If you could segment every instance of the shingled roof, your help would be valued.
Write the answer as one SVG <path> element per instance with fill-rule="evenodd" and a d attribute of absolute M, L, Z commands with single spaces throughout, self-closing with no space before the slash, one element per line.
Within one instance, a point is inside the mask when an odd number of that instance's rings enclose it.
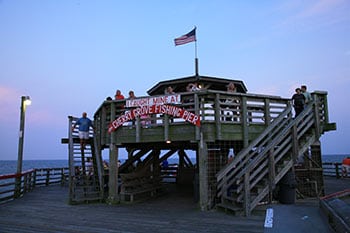
<path fill-rule="evenodd" d="M 197 83 L 201 87 L 211 90 L 227 91 L 227 84 L 231 82 L 235 84 L 237 91 L 241 93 L 246 93 L 247 89 L 243 82 L 244 81 L 231 79 L 214 77 L 204 76 L 190 76 L 186 77 L 168 80 L 163 81 L 159 82 L 154 86 L 146 92 L 151 96 L 156 95 L 160 95 L 164 94 L 165 87 L 172 86 L 174 91 L 178 93 L 181 92 L 186 92 L 186 86 L 190 83 Z"/>

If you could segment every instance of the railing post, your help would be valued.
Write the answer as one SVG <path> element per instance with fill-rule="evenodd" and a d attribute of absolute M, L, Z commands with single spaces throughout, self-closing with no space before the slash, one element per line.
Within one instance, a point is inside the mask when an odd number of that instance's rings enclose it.
<path fill-rule="evenodd" d="M 34 173 L 33 177 L 34 175 L 33 180 L 33 189 L 36 185 L 36 177 L 37 171 L 35 168 Z"/>
<path fill-rule="evenodd" d="M 247 97 L 243 96 L 242 99 L 242 124 L 243 140 L 244 148 L 248 147 L 249 141 L 248 135 L 249 137 L 248 130 L 248 119 L 247 102 Z"/>
<path fill-rule="evenodd" d="M 23 193 L 26 193 L 28 189 L 28 174 L 25 174 L 23 178 Z"/>
<path fill-rule="evenodd" d="M 217 140 L 221 139 L 221 113 L 220 98 L 220 94 L 217 93 L 215 96 L 215 102 L 214 107 L 215 105 L 215 117 L 216 133 L 216 138 Z"/>
<path fill-rule="evenodd" d="M 22 178 L 22 174 L 20 173 L 18 173 L 16 174 L 15 183 L 14 198 L 19 198 L 21 195 Z"/>
<path fill-rule="evenodd" d="M 335 171 L 336 169 L 336 178 L 339 179 L 340 178 L 339 169 L 339 164 L 338 163 L 334 163 L 334 164 L 336 168 Z"/>
<path fill-rule="evenodd" d="M 46 186 L 49 186 L 50 180 L 50 171 L 51 170 L 47 169 L 46 174 Z"/>

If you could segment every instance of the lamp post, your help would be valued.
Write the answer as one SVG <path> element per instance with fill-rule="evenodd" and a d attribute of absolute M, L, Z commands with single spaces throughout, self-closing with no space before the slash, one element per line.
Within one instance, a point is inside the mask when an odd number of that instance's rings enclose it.
<path fill-rule="evenodd" d="M 23 151 L 24 134 L 25 118 L 26 106 L 30 105 L 31 101 L 29 96 L 22 96 L 21 99 L 20 125 L 19 136 L 18 152 L 17 171 L 16 183 L 15 192 L 15 198 L 16 198 L 20 197 L 21 193 L 21 175 L 20 175 L 22 171 Z"/>

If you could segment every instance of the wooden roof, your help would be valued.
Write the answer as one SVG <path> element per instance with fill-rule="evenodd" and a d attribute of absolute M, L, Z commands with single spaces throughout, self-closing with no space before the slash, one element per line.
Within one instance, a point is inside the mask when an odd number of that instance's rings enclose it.
<path fill-rule="evenodd" d="M 244 81 L 224 78 L 213 77 L 205 76 L 190 76 L 186 77 L 168 80 L 163 81 L 159 82 L 154 86 L 146 92 L 151 96 L 156 95 L 160 95 L 164 94 L 164 90 L 169 86 L 172 86 L 173 90 L 177 93 L 182 92 L 186 92 L 186 86 L 190 83 L 197 83 L 201 87 L 206 89 L 213 90 L 226 91 L 228 87 L 226 87 L 228 83 L 232 82 L 236 85 L 237 92 L 246 93 L 247 89 L 243 82 Z"/>

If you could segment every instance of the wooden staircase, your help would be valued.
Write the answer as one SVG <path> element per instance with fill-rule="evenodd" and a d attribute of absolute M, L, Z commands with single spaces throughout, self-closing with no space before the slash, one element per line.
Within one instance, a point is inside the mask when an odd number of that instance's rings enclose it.
<path fill-rule="evenodd" d="M 316 142 L 324 131 L 323 125 L 327 124 L 327 119 L 324 115 L 323 107 L 325 106 L 322 99 L 315 98 L 297 118 L 292 118 L 292 106 L 287 107 L 285 111 L 268 126 L 264 132 L 260 135 L 245 148 L 240 151 L 231 163 L 227 164 L 224 168 L 219 171 L 217 175 L 217 197 L 219 202 L 218 206 L 249 216 L 254 209 L 262 202 L 270 202 L 277 183 L 292 169 L 297 160 L 312 144 Z"/>
<path fill-rule="evenodd" d="M 77 129 L 72 130 L 71 127 L 75 122 L 78 118 L 73 117 L 69 116 L 69 136 L 68 140 L 69 150 L 69 200 L 70 204 L 75 204 L 85 202 L 96 201 L 100 201 L 103 199 L 102 176 L 102 162 L 100 156 L 97 156 L 95 145 L 95 142 L 92 131 L 90 131 L 90 137 L 86 145 L 84 150 L 81 149 L 80 142 Z"/>

